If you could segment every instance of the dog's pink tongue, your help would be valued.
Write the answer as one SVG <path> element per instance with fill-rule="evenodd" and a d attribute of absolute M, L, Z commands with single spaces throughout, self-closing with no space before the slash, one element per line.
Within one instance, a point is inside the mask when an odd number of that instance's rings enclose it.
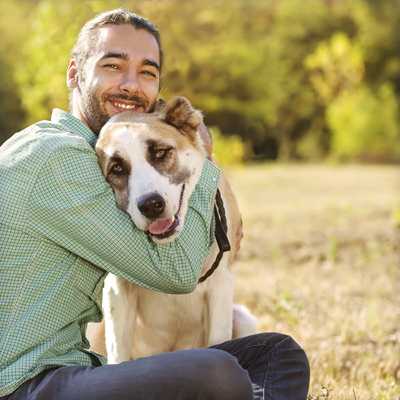
<path fill-rule="evenodd" d="M 161 218 L 151 223 L 148 227 L 148 231 L 152 234 L 158 235 L 161 234 L 165 233 L 171 226 L 174 222 L 174 218 Z"/>

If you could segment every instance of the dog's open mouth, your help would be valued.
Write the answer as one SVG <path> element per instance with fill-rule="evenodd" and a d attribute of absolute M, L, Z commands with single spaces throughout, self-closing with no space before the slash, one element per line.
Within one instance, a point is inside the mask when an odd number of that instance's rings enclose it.
<path fill-rule="evenodd" d="M 181 209 L 184 191 L 185 189 L 185 184 L 183 184 L 181 190 L 178 209 L 176 213 L 173 217 L 167 218 L 160 218 L 154 221 L 148 226 L 147 230 L 150 235 L 155 238 L 160 239 L 164 239 L 169 237 L 175 233 L 177 228 L 180 224 L 179 215 Z"/>

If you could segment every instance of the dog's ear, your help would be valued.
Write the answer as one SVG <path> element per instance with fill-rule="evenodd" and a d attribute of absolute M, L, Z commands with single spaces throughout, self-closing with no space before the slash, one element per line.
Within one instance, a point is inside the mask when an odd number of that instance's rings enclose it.
<path fill-rule="evenodd" d="M 202 115 L 200 111 L 194 109 L 188 100 L 184 97 L 175 97 L 168 102 L 167 102 L 162 112 L 162 117 L 165 122 L 173 126 L 177 129 L 183 134 L 188 136 L 194 139 L 197 135 L 197 131 L 199 127 L 203 120 Z"/>
<path fill-rule="evenodd" d="M 160 98 L 155 102 L 153 111 L 151 112 L 158 113 L 162 113 L 166 105 L 166 102 L 161 98 Z"/>

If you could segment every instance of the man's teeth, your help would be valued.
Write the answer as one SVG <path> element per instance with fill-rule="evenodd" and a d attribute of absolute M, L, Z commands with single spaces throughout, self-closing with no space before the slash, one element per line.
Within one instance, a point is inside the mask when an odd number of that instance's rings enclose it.
<path fill-rule="evenodd" d="M 113 102 L 113 105 L 118 108 L 121 108 L 127 110 L 132 110 L 138 108 L 138 106 L 134 104 L 130 105 L 121 103 Z"/>

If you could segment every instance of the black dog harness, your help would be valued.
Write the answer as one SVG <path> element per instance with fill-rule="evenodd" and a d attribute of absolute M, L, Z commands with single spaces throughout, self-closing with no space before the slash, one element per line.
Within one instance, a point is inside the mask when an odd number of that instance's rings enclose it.
<path fill-rule="evenodd" d="M 212 275 L 217 268 L 222 258 L 224 252 L 230 251 L 231 248 L 227 234 L 227 222 L 222 197 L 219 188 L 216 193 L 215 204 L 214 208 L 215 226 L 215 237 L 219 248 L 219 252 L 213 264 L 209 270 L 199 279 L 198 283 L 204 282 L 208 277 Z"/>

